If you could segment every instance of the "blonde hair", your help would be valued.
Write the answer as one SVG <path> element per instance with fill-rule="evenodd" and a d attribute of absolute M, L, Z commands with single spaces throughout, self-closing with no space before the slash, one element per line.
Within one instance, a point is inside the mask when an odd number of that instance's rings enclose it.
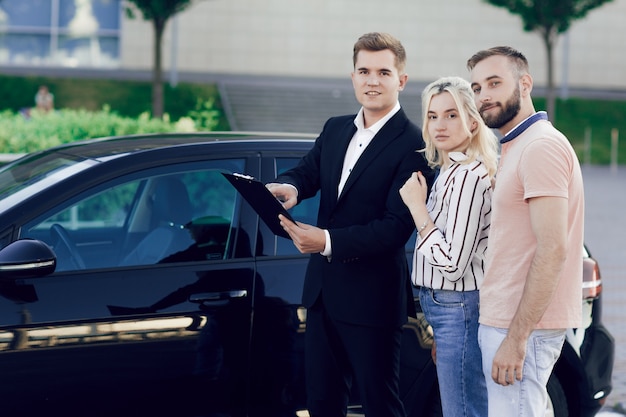
<path fill-rule="evenodd" d="M 429 107 L 433 96 L 446 92 L 450 93 L 456 105 L 460 117 L 464 122 L 465 133 L 471 138 L 465 154 L 469 157 L 462 163 L 470 163 L 479 159 L 486 166 L 489 176 L 494 177 L 497 169 L 498 149 L 497 137 L 483 121 L 475 104 L 473 91 L 469 82 L 460 77 L 451 76 L 441 78 L 428 85 L 422 92 L 423 136 L 426 144 L 425 155 L 431 167 L 443 166 L 443 157 L 436 148 L 433 141 L 428 132 L 429 119 L 428 114 Z M 477 127 L 472 133 L 468 127 L 469 121 L 476 121 Z"/>

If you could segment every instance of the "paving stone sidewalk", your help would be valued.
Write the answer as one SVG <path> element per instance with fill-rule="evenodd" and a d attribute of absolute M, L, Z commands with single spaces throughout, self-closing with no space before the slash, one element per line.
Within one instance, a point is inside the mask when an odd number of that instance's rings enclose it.
<path fill-rule="evenodd" d="M 621 166 L 616 169 L 606 166 L 583 166 L 583 174 L 585 186 L 585 241 L 591 253 L 599 261 L 603 285 L 603 322 L 615 338 L 616 343 L 615 362 L 613 377 L 614 388 L 607 401 L 607 408 L 619 404 L 626 406 L 626 253 L 626 166 Z"/>

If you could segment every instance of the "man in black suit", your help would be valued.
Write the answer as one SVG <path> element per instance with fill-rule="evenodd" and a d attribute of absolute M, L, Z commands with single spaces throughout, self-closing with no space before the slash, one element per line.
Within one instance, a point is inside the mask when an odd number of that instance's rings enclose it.
<path fill-rule="evenodd" d="M 398 191 L 413 171 L 421 171 L 431 184 L 434 176 L 422 154 L 416 151 L 425 148 L 420 129 L 408 120 L 397 99 L 407 82 L 405 49 L 397 39 L 385 33 L 367 33 L 354 44 L 352 81 L 357 99 L 362 106 L 358 114 L 331 118 L 326 123 L 313 148 L 294 169 L 287 171 L 266 187 L 289 208 L 320 191 L 321 197 L 317 225 L 295 224 L 281 216 L 281 223 L 301 253 L 311 253 L 303 293 L 303 305 L 307 307 L 306 358 L 307 400 L 311 417 L 345 416 L 353 378 L 356 382 L 367 417 L 398 417 L 406 415 L 398 394 L 399 376 L 399 356 L 402 326 L 407 320 L 408 267 L 404 247 L 414 228 L 411 216 L 401 199 Z"/>

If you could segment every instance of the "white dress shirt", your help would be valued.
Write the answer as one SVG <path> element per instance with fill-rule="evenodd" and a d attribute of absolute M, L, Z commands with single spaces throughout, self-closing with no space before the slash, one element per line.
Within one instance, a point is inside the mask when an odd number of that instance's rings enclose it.
<path fill-rule="evenodd" d="M 341 178 L 338 187 L 338 196 L 341 195 L 344 186 L 349 176 L 360 157 L 375 136 L 387 122 L 391 118 L 400 110 L 400 105 L 397 101 L 394 108 L 381 119 L 369 127 L 365 129 L 364 112 L 362 107 L 353 121 L 357 129 L 353 136 L 345 154 Z M 327 257 L 331 257 L 332 251 L 330 233 L 325 229 L 326 242 L 324 251 L 321 254 Z"/>

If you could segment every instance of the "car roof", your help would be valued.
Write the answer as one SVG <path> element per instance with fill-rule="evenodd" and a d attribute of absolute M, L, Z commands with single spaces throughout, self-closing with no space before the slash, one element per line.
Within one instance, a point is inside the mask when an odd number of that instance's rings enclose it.
<path fill-rule="evenodd" d="M 301 133 L 240 132 L 204 132 L 202 133 L 163 133 L 109 137 L 78 141 L 48 149 L 42 152 L 49 153 L 62 153 L 85 159 L 107 160 L 117 155 L 125 155 L 150 150 L 206 143 L 225 142 L 253 142 L 257 143 L 292 140 L 310 142 L 316 135 Z"/>

